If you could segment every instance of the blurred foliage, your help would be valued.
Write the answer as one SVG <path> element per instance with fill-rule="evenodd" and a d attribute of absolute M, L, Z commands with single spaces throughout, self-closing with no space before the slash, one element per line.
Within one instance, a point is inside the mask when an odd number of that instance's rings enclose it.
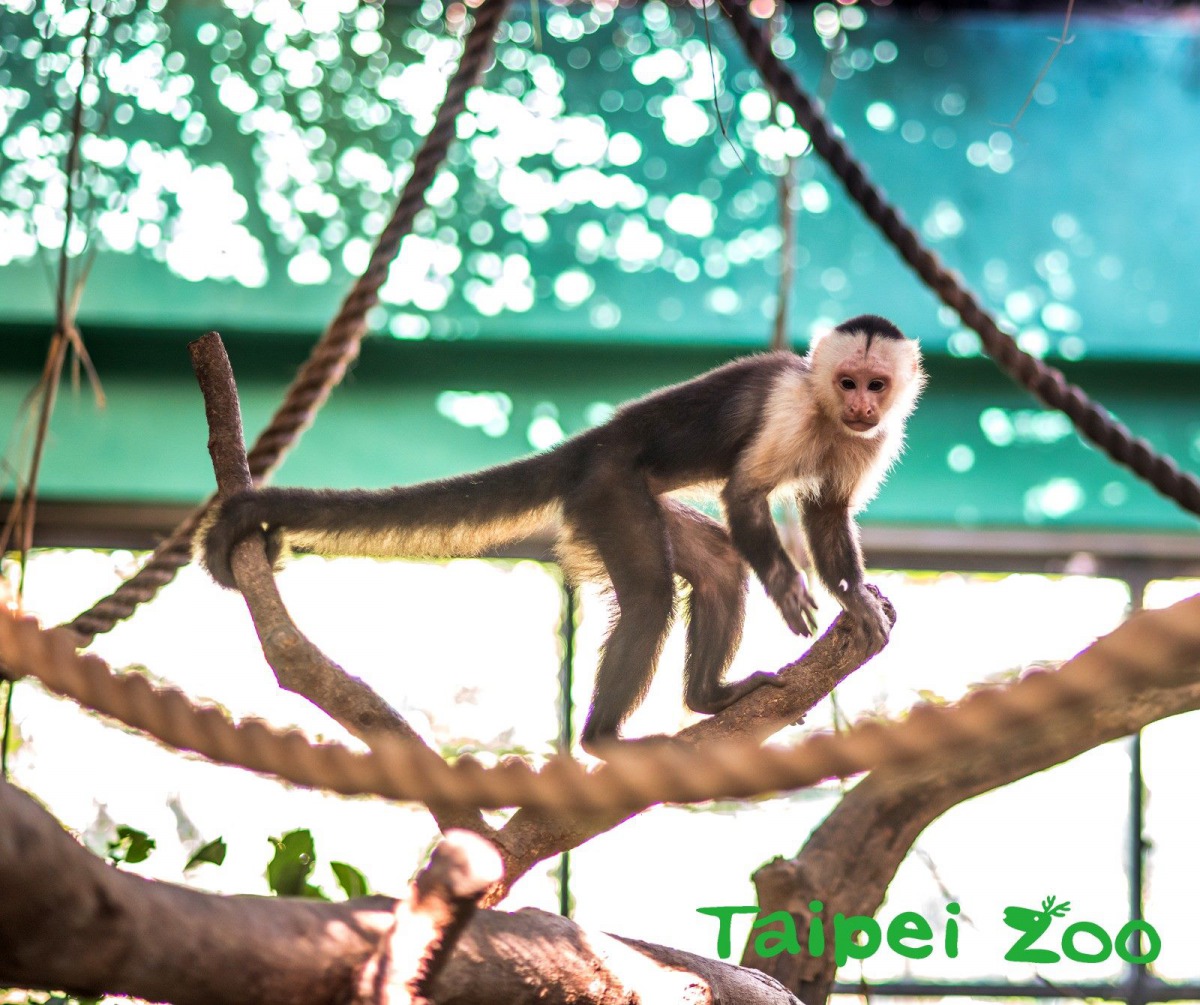
<path fill-rule="evenodd" d="M 309 883 L 308 879 L 316 865 L 314 841 L 310 831 L 303 829 L 289 832 L 278 838 L 268 839 L 276 851 L 266 870 L 267 882 L 272 892 L 279 896 L 303 897 L 322 900 L 329 900 L 328 896 L 318 887 Z"/>
<path fill-rule="evenodd" d="M 211 864 L 219 866 L 224 863 L 227 852 L 227 846 L 223 838 L 219 837 L 204 845 L 191 855 L 184 868 L 185 873 L 202 864 Z"/>
<path fill-rule="evenodd" d="M 278 896 L 302 897 L 327 901 L 331 899 L 321 888 L 310 883 L 309 879 L 317 863 L 315 844 L 311 831 L 303 828 L 286 833 L 280 837 L 269 839 L 276 852 L 267 867 L 266 876 L 270 890 Z M 336 861 L 330 863 L 331 872 L 348 899 L 371 894 L 370 885 L 361 871 L 351 865 Z"/>
<path fill-rule="evenodd" d="M 354 867 L 345 863 L 334 861 L 329 864 L 340 886 L 348 899 L 370 895 L 371 891 L 368 883 L 363 873 Z"/>
<path fill-rule="evenodd" d="M 796 155 L 797 244 L 791 334 L 800 345 L 813 328 L 865 310 L 886 313 L 923 342 L 934 379 L 912 425 L 908 455 L 870 518 L 930 525 L 1191 527 L 1187 518 L 1080 442 L 1063 415 L 1037 407 L 980 363 L 978 339 L 921 287 L 845 197 L 784 110 L 776 110 L 713 7 L 605 1 L 513 6 L 482 89 L 471 92 L 455 144 L 371 317 L 373 328 L 406 344 L 372 345 L 352 391 L 336 399 L 286 471 L 298 483 L 354 485 L 420 480 L 499 462 L 604 420 L 616 402 L 708 367 L 732 350 L 765 347 L 779 279 L 779 172 Z M 1200 457 L 1200 419 L 1192 406 L 1195 376 L 1168 363 L 1200 361 L 1200 307 L 1186 263 L 1200 260 L 1200 188 L 1193 179 L 1200 126 L 1194 31 L 1180 18 L 1074 17 L 1072 40 L 1038 83 L 1059 18 L 897 12 L 854 3 L 785 6 L 773 25 L 775 50 L 826 104 L 849 142 L 934 251 L 965 277 L 1029 353 L 1053 359 L 1138 433 L 1192 468 Z M 456 1 L 373 3 L 345 0 L 97 0 L 91 80 L 84 83 L 85 176 L 72 247 L 98 250 L 81 315 L 91 346 L 104 323 L 114 344 L 133 330 L 177 338 L 179 329 L 307 333 L 318 329 L 365 260 L 455 68 L 466 9 Z M 40 259 L 63 241 L 65 127 L 80 80 L 85 8 L 67 0 L 0 0 L 0 296 L 8 329 L 48 317 Z M 178 452 L 198 420 L 191 389 L 155 379 L 113 399 L 106 417 L 61 408 L 42 483 L 47 496 L 193 499 L 211 483 L 206 459 Z M 0 404 L 19 415 L 28 382 L 0 373 Z M 267 415 L 278 390 L 245 383 L 247 416 Z M 491 357 L 478 344 L 455 356 L 447 339 L 490 339 Z M 251 340 L 279 374 L 275 343 Z M 656 345 L 661 356 L 626 354 L 633 343 Z M 1003 127 L 1033 94 L 1016 132 Z"/>
<path fill-rule="evenodd" d="M 156 848 L 156 841 L 140 830 L 127 825 L 119 825 L 116 829 L 116 837 L 108 842 L 107 857 L 113 865 L 126 864 L 130 865 L 144 862 Z"/>

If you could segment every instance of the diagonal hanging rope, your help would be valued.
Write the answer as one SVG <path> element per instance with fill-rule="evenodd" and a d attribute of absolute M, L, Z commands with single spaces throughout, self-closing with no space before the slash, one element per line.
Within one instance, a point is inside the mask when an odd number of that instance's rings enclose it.
<path fill-rule="evenodd" d="M 405 184 L 393 214 L 377 242 L 365 270 L 341 304 L 336 315 L 291 384 L 279 408 L 248 454 L 251 474 L 257 483 L 269 478 L 306 429 L 356 357 L 367 330 L 366 314 L 379 300 L 379 292 L 402 240 L 410 233 L 416 216 L 426 205 L 426 190 L 444 161 L 455 134 L 455 121 L 463 108 L 467 92 L 478 82 L 489 61 L 496 32 L 509 0 L 483 0 L 475 12 L 475 22 L 467 38 L 458 67 L 448 83 L 446 94 L 431 130 L 415 158 L 412 173 Z M 211 499 L 190 514 L 155 550 L 142 568 L 115 591 L 67 624 L 86 644 L 131 615 L 139 605 L 153 598 L 191 560 L 191 539 Z"/>
<path fill-rule="evenodd" d="M 1200 514 L 1200 478 L 1182 470 L 1172 458 L 1157 451 L 1146 439 L 1137 436 L 1056 369 L 1020 349 L 952 271 L 945 268 L 872 181 L 787 68 L 774 56 L 766 31 L 756 23 L 741 0 L 719 0 L 749 58 L 770 90 L 794 111 L 798 124 L 808 132 L 814 147 L 839 178 L 849 194 L 926 285 L 980 337 L 985 352 L 1008 375 L 1045 404 L 1066 413 L 1081 436 L 1101 449 L 1110 459 L 1127 468 L 1192 514 Z"/>

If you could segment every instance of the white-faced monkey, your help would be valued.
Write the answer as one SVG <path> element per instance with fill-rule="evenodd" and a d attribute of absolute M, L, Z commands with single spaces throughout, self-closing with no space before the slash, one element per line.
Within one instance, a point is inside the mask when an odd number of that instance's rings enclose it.
<path fill-rule="evenodd" d="M 272 557 L 286 544 L 329 555 L 471 556 L 551 526 L 556 531 L 560 561 L 570 579 L 610 582 L 619 611 L 604 650 L 582 739 L 585 749 L 617 738 L 620 726 L 646 693 L 674 611 L 676 573 L 690 584 L 684 699 L 695 712 L 716 713 L 776 676 L 761 671 L 733 684 L 722 680 L 743 633 L 747 562 L 794 633 L 812 635 L 815 605 L 805 581 L 778 538 L 768 499 L 780 487 L 795 490 L 815 571 L 873 650 L 883 646 L 891 629 L 878 600 L 866 587 L 854 513 L 870 499 L 902 448 L 904 424 L 924 383 L 918 346 L 885 319 L 868 314 L 846 321 L 815 342 L 806 357 L 780 351 L 737 360 L 690 381 L 660 390 L 618 409 L 608 422 L 570 438 L 550 451 L 473 474 L 373 492 L 264 488 L 225 500 L 203 538 L 202 560 L 219 584 L 234 587 L 230 551 L 239 540 L 265 529 Z M 703 483 L 719 483 L 728 528 L 669 496 L 670 492 Z"/>

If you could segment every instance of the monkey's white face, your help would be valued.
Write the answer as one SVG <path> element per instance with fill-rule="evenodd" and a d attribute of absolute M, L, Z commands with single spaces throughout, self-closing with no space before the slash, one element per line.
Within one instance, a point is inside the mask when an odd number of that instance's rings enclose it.
<path fill-rule="evenodd" d="M 888 407 L 892 385 L 892 372 L 866 359 L 856 364 L 848 361 L 836 368 L 833 377 L 835 393 L 839 399 L 839 419 L 846 428 L 854 433 L 866 436 L 874 435 L 881 419 Z"/>
<path fill-rule="evenodd" d="M 914 342 L 876 337 L 868 341 L 864 334 L 834 331 L 814 345 L 810 360 L 819 398 L 827 415 L 838 422 L 843 430 L 854 436 L 868 439 L 880 434 L 885 419 L 897 414 L 902 421 L 911 410 L 921 383 L 918 348 Z"/>

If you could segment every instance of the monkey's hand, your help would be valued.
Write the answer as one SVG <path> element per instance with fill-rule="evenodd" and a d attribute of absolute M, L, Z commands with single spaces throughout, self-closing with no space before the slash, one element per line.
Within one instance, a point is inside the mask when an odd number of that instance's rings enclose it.
<path fill-rule="evenodd" d="M 255 533 L 263 533 L 265 524 L 261 494 L 251 490 L 231 497 L 210 510 L 198 529 L 195 538 L 197 555 L 201 563 L 219 585 L 231 589 L 238 589 L 231 563 L 233 549 L 241 541 Z M 278 530 L 267 530 L 266 541 L 267 559 L 275 566 L 282 550 L 282 539 Z"/>
<path fill-rule="evenodd" d="M 817 604 L 809 589 L 805 574 L 794 569 L 780 566 L 772 571 L 765 584 L 768 594 L 779 610 L 785 622 L 794 633 L 810 638 L 817 630 L 815 615 Z"/>
<path fill-rule="evenodd" d="M 853 629 L 873 655 L 882 650 L 889 640 L 892 623 L 885 610 L 882 598 L 871 588 L 862 585 L 842 595 L 842 603 L 848 617 L 853 620 Z"/>

